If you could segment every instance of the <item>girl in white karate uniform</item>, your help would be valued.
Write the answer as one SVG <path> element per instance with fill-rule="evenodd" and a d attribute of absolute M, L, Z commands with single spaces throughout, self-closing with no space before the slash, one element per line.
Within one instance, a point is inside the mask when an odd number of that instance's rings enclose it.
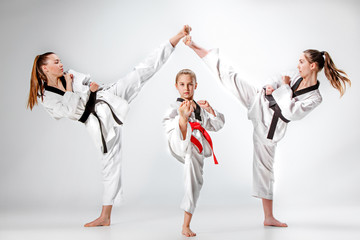
<path fill-rule="evenodd" d="M 82 74 L 72 70 L 66 73 L 63 70 L 63 65 L 57 55 L 51 52 L 39 55 L 35 58 L 31 78 L 28 105 L 31 110 L 38 102 L 39 97 L 43 106 L 52 117 L 56 119 L 67 118 L 85 123 L 88 130 L 96 145 L 103 154 L 102 161 L 102 169 L 104 189 L 103 198 L 103 205 L 100 217 L 89 223 L 85 224 L 86 227 L 101 226 L 106 226 L 110 225 L 110 221 L 112 205 L 120 199 L 122 191 L 121 178 L 121 165 L 122 160 L 121 151 L 122 147 L 121 140 L 121 135 L 122 125 L 129 107 L 129 103 L 134 99 L 141 89 L 145 82 L 151 78 L 162 66 L 167 60 L 180 40 L 180 39 L 189 34 L 190 27 L 186 24 L 179 33 L 163 44 L 125 76 L 114 83 L 100 86 L 96 83 L 91 81 L 90 75 Z"/>
<path fill-rule="evenodd" d="M 197 235 L 190 229 L 190 221 L 195 210 L 197 201 L 203 184 L 203 171 L 204 159 L 213 155 L 213 148 L 211 139 L 206 131 L 219 131 L 223 126 L 225 121 L 223 115 L 211 107 L 207 101 L 203 100 L 196 102 L 193 100 L 194 92 L 197 86 L 196 77 L 195 73 L 187 68 L 179 72 L 176 77 L 176 87 L 181 96 L 171 106 L 166 113 L 163 121 L 171 154 L 184 165 L 184 177 L 185 193 L 180 207 L 185 211 L 184 216 L 184 221 L 182 229 L 182 234 L 188 237 L 192 237 Z M 215 164 L 218 163 L 214 154 L 214 157 Z"/>
<path fill-rule="evenodd" d="M 248 117 L 252 122 L 254 127 L 253 134 L 253 142 L 254 146 L 253 159 L 253 196 L 262 199 L 264 214 L 264 226 L 270 226 L 287 227 L 287 224 L 279 221 L 273 216 L 273 188 L 274 178 L 273 167 L 276 145 L 284 136 L 288 122 L 301 119 L 320 104 L 322 100 L 319 90 L 319 82 L 317 79 L 318 72 L 324 68 L 325 74 L 332 86 L 338 90 L 341 96 L 345 93 L 346 83 L 351 84 L 350 80 L 346 76 L 345 72 L 336 68 L 328 52 L 309 49 L 303 52 L 300 57 L 298 67 L 298 71 L 288 76 L 280 76 L 274 79 L 271 84 L 259 89 L 254 86 L 250 83 L 240 78 L 239 74 L 230 66 L 225 64 L 219 56 L 218 48 L 209 51 L 202 48 L 193 42 L 188 35 L 184 40 L 185 44 L 194 50 L 221 82 L 246 108 L 248 113 Z"/>

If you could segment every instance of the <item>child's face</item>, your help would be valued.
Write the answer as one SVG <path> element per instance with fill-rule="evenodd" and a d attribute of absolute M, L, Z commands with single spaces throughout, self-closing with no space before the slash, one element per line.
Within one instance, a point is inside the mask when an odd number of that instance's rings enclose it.
<path fill-rule="evenodd" d="M 183 74 L 179 76 L 178 79 L 177 83 L 175 85 L 180 94 L 181 98 L 188 100 L 192 100 L 194 95 L 194 92 L 197 86 L 197 84 L 192 78 L 189 74 Z"/>

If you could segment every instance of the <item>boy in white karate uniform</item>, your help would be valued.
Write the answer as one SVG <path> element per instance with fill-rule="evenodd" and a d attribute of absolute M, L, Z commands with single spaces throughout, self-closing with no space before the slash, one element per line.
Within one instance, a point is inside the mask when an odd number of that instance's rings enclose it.
<path fill-rule="evenodd" d="M 176 87 L 180 95 L 176 102 L 171 105 L 166 114 L 163 121 L 167 136 L 169 146 L 171 154 L 184 165 L 185 194 L 180 207 L 185 211 L 183 228 L 182 229 L 182 234 L 188 237 L 197 236 L 190 228 L 190 223 L 203 183 L 203 171 L 204 159 L 213 155 L 216 165 L 217 161 L 213 151 L 212 142 L 210 137 L 206 131 L 219 131 L 223 126 L 225 121 L 223 115 L 212 108 L 208 102 L 204 100 L 196 102 L 193 100 L 194 92 L 197 87 L 196 75 L 190 69 L 183 69 L 176 75 Z"/>

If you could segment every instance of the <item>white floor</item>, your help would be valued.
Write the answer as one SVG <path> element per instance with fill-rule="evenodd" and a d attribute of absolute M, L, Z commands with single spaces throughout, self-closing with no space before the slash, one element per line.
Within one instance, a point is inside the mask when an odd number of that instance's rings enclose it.
<path fill-rule="evenodd" d="M 0 240 L 19 240 L 23 239 L 34 240 L 49 239 L 53 240 L 62 239 L 67 240 L 74 239 L 79 240 L 84 239 L 88 240 L 103 239 L 133 240 L 144 239 L 149 240 L 154 239 L 159 240 L 164 239 L 168 240 L 187 239 L 179 234 L 183 216 L 181 210 L 173 207 L 135 207 L 123 206 L 113 211 L 112 225 L 108 227 L 85 228 L 81 225 L 96 217 L 98 213 L 94 211 L 80 212 L 76 210 L 70 211 L 53 210 L 45 212 L 23 211 L 19 212 L 6 210 L 0 213 Z M 261 210 L 253 207 L 231 207 L 227 206 L 213 209 L 209 206 L 202 206 L 197 209 L 191 228 L 198 234 L 194 239 L 211 240 L 233 240 L 245 239 L 258 240 L 262 239 L 291 240 L 324 239 L 328 240 L 335 239 L 360 239 L 360 207 L 341 207 L 333 208 L 319 207 L 311 209 L 289 209 L 280 213 L 281 219 L 289 224 L 289 228 L 281 228 L 263 227 Z"/>

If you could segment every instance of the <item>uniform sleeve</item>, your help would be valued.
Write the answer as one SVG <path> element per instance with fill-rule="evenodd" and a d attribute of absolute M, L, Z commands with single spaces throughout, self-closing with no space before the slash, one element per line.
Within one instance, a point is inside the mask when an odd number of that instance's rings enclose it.
<path fill-rule="evenodd" d="M 282 76 L 289 76 L 291 80 L 291 82 L 295 82 L 295 80 L 296 80 L 300 77 L 299 72 L 294 70 L 290 70 L 290 71 L 283 72 L 273 76 L 268 80 L 269 84 L 266 85 L 271 85 L 273 88 L 275 90 L 281 87 L 282 85 Z"/>
<path fill-rule="evenodd" d="M 219 57 L 219 49 L 212 49 L 203 59 L 204 62 L 210 70 L 210 71 L 216 75 L 221 84 L 235 96 L 245 107 L 249 108 L 252 100 L 255 95 L 259 90 L 254 86 L 246 81 L 240 78 L 238 73 L 234 69 L 233 67 L 227 64 L 221 59 Z"/>
<path fill-rule="evenodd" d="M 48 96 L 45 97 L 43 102 L 42 103 L 45 108 L 50 115 L 55 119 L 58 120 L 62 118 L 67 118 L 73 115 L 74 115 L 80 100 L 80 96 L 72 92 L 67 91 L 61 98 L 54 98 L 52 99 Z"/>
<path fill-rule="evenodd" d="M 73 74 L 73 81 L 72 85 L 73 89 L 73 92 L 78 92 L 82 93 L 91 91 L 90 90 L 89 88 L 90 86 L 91 81 L 92 83 L 91 77 L 89 74 L 85 74 L 77 72 L 71 69 L 68 72 L 71 74 Z"/>
<path fill-rule="evenodd" d="M 273 96 L 281 110 L 282 115 L 287 119 L 291 121 L 295 120 L 299 120 L 306 116 L 306 115 L 321 103 L 322 99 L 321 97 L 310 97 L 306 99 L 302 100 L 297 100 L 294 98 L 292 98 L 292 91 L 289 85 L 285 84 L 279 88 L 272 93 Z"/>
<path fill-rule="evenodd" d="M 71 68 L 68 72 L 71 74 L 73 74 L 74 78 L 74 83 L 77 82 L 78 84 L 85 85 L 89 86 L 91 82 L 91 76 L 88 74 L 80 73 L 72 69 Z"/>
<path fill-rule="evenodd" d="M 277 88 L 281 87 L 282 83 L 282 76 L 281 74 L 277 74 L 277 75 L 272 76 L 269 80 L 268 82 L 271 84 L 268 84 L 272 86 L 274 90 L 279 89 Z"/>
<path fill-rule="evenodd" d="M 219 112 L 214 109 L 215 115 L 217 116 L 215 116 L 211 114 L 206 112 L 206 113 L 208 116 L 204 124 L 204 128 L 209 131 L 215 131 L 215 132 L 219 130 L 224 126 L 225 122 L 225 118 L 223 114 Z"/>
<path fill-rule="evenodd" d="M 140 91 L 144 84 L 163 66 L 170 56 L 175 49 L 168 40 L 165 44 L 163 44 L 154 51 L 143 61 L 134 67 L 133 71 L 132 71 L 123 78 L 116 82 L 112 88 L 114 94 L 121 97 L 126 100 L 130 103 L 136 96 Z"/>
<path fill-rule="evenodd" d="M 190 140 L 192 132 L 191 131 L 191 127 L 189 123 L 187 125 L 187 129 L 186 138 L 184 139 L 179 126 L 179 116 L 172 117 L 170 116 L 166 116 L 163 121 L 166 133 L 168 144 L 171 152 L 183 159 L 188 151 L 191 143 Z"/>

